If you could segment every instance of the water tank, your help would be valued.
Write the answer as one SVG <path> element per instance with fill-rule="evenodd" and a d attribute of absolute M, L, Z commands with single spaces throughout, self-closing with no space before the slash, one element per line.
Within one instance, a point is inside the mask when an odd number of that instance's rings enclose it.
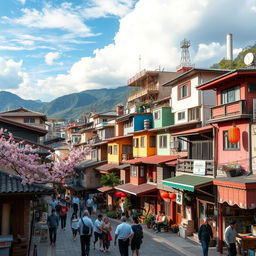
<path fill-rule="evenodd" d="M 144 129 L 146 130 L 150 129 L 150 120 L 149 119 L 145 119 L 144 122 Z"/>

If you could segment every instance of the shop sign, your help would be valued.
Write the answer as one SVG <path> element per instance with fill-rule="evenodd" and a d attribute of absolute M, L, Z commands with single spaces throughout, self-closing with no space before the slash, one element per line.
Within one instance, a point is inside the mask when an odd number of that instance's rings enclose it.
<path fill-rule="evenodd" d="M 179 193 L 181 192 L 177 193 L 176 194 L 176 203 L 182 205 L 183 203 L 183 193 Z"/>
<path fill-rule="evenodd" d="M 200 175 L 205 175 L 206 173 L 206 162 L 202 160 L 194 160 L 193 167 L 193 174 Z"/>

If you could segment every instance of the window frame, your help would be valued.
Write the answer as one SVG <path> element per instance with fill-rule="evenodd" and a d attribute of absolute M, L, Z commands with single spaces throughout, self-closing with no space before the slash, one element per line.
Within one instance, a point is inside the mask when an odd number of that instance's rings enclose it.
<path fill-rule="evenodd" d="M 189 122 L 192 121 L 200 120 L 200 107 L 196 107 L 188 109 L 188 120 Z M 195 118 L 191 118 L 192 114 L 194 114 L 192 115 L 196 117 Z"/>
<path fill-rule="evenodd" d="M 156 146 L 156 136 L 150 136 L 149 141 L 150 139 L 150 146 L 151 148 L 155 148 Z"/>
<path fill-rule="evenodd" d="M 112 155 L 113 149 L 112 150 L 112 145 L 109 145 L 108 148 L 108 154 Z"/>
<path fill-rule="evenodd" d="M 138 170 L 137 166 L 133 165 L 131 165 L 131 176 L 133 177 L 137 177 L 137 168 Z M 134 174 L 135 174 L 135 175 L 134 176 Z"/>
<path fill-rule="evenodd" d="M 113 155 L 118 155 L 118 145 L 113 145 Z"/>
<path fill-rule="evenodd" d="M 139 138 L 133 138 L 133 146 L 134 148 L 138 148 L 139 146 Z"/>
<path fill-rule="evenodd" d="M 163 149 L 167 149 L 167 143 L 168 145 L 167 140 L 167 135 L 160 135 L 159 138 L 159 148 Z M 164 139 L 165 137 L 166 141 Z"/>
<path fill-rule="evenodd" d="M 157 110 L 155 110 L 154 115 L 154 120 L 159 120 L 161 115 L 160 111 L 161 113 L 161 110 L 159 109 Z"/>
<path fill-rule="evenodd" d="M 178 100 L 180 100 L 188 98 L 191 96 L 191 83 L 190 81 L 186 81 L 185 83 L 178 85 L 177 91 L 178 90 L 177 94 L 178 96 Z M 187 95 L 185 96 L 181 95 L 181 88 L 185 87 L 186 85 L 187 87 Z M 182 90 L 182 94 L 184 93 Z"/>
<path fill-rule="evenodd" d="M 179 111 L 181 112 L 177 112 L 177 119 L 178 121 L 182 121 L 186 119 L 186 113 L 185 112 L 187 111 Z M 183 114 L 184 116 L 184 118 L 180 119 L 179 118 L 179 114 Z"/>
<path fill-rule="evenodd" d="M 141 165 L 140 167 L 139 165 L 139 177 L 143 178 L 144 176 L 145 178 L 145 166 Z"/>
<path fill-rule="evenodd" d="M 240 89 L 241 87 L 240 85 L 236 85 L 231 87 L 230 87 L 221 91 L 221 104 L 227 104 L 235 102 L 241 100 L 241 93 Z M 230 93 L 233 92 L 234 99 L 230 101 L 229 98 L 229 93 Z M 236 92 L 238 89 L 239 95 L 238 99 L 235 99 L 236 95 Z"/>
<path fill-rule="evenodd" d="M 24 117 L 24 120 L 23 120 L 25 124 L 35 124 L 36 123 L 35 120 L 36 122 L 35 118 L 36 117 Z M 30 121 L 33 120 L 33 122 Z"/>
<path fill-rule="evenodd" d="M 146 140 L 145 141 L 146 136 L 141 136 L 140 139 L 140 146 L 141 148 L 145 148 L 146 144 L 145 142 Z"/>
<path fill-rule="evenodd" d="M 223 151 L 240 151 L 240 142 L 234 143 L 230 143 L 228 140 L 228 131 L 226 130 L 224 131 L 223 132 Z M 231 146 L 236 144 L 237 146 L 237 148 L 232 148 Z"/>

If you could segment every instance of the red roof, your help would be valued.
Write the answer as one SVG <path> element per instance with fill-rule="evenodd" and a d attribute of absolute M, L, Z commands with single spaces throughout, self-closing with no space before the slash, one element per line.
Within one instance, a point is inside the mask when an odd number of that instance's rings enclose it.
<path fill-rule="evenodd" d="M 109 164 L 105 164 L 100 166 L 96 168 L 95 169 L 102 172 L 107 173 L 109 171 L 117 169 L 119 166 L 119 164 L 115 164 L 107 163 Z"/>
<path fill-rule="evenodd" d="M 145 183 L 140 185 L 136 185 L 129 183 L 121 185 L 115 187 L 116 190 L 122 191 L 126 193 L 136 195 L 136 196 L 147 193 L 152 192 L 157 190 L 157 186 L 155 185 Z"/>
<path fill-rule="evenodd" d="M 113 190 L 115 189 L 111 187 L 105 187 L 107 186 L 103 187 L 105 186 L 98 188 L 97 190 L 103 193 L 112 191 Z"/>
<path fill-rule="evenodd" d="M 153 156 L 138 158 L 130 160 L 123 161 L 126 163 L 131 164 L 137 164 L 141 163 L 148 164 L 159 164 L 175 160 L 181 157 L 178 155 L 174 156 L 174 155 L 163 156 L 157 155 L 153 155 Z"/>
<path fill-rule="evenodd" d="M 132 135 L 128 135 L 124 136 L 118 136 L 106 139 L 106 141 L 110 141 L 108 142 L 120 139 L 123 139 L 128 137 L 132 137 Z"/>
<path fill-rule="evenodd" d="M 192 134 L 205 132 L 212 131 L 213 127 L 209 125 L 210 126 L 199 127 L 201 128 L 196 128 L 188 130 L 187 130 L 180 132 L 175 133 L 171 134 L 174 136 L 181 135 L 188 135 Z"/>

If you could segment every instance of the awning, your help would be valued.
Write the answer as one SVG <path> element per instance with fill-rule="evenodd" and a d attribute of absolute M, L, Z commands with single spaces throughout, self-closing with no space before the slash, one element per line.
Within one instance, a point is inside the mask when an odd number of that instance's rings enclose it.
<path fill-rule="evenodd" d="M 235 205 L 239 206 L 240 208 L 247 209 L 252 209 L 256 208 L 256 175 L 253 175 L 249 176 L 245 176 L 225 178 L 221 178 L 214 180 L 214 185 L 218 186 L 217 187 L 218 201 L 219 203 L 223 203 L 225 202 L 232 206 Z"/>
<path fill-rule="evenodd" d="M 130 164 L 122 164 L 118 166 L 117 169 L 122 170 L 122 169 L 126 169 L 126 168 L 130 167 Z"/>
<path fill-rule="evenodd" d="M 111 163 L 103 165 L 102 165 L 96 168 L 95 169 L 103 173 L 106 173 L 110 171 L 118 169 L 118 166 L 120 165 L 116 164 L 109 164 Z"/>
<path fill-rule="evenodd" d="M 172 136 L 186 136 L 199 134 L 204 133 L 210 132 L 214 129 L 213 128 L 210 124 L 209 126 L 206 126 L 198 128 L 187 130 L 181 132 L 173 133 Z"/>
<path fill-rule="evenodd" d="M 179 189 L 183 189 L 185 190 L 192 191 L 192 192 L 196 190 L 196 188 L 200 188 L 200 187 L 212 184 L 213 180 L 213 179 L 205 177 L 193 175 L 182 175 L 163 180 L 162 183 L 164 185 Z"/>
<path fill-rule="evenodd" d="M 127 184 L 120 185 L 115 187 L 115 189 L 126 193 L 138 196 L 147 193 L 152 192 L 157 190 L 157 186 L 155 185 L 145 183 L 140 185 L 136 185 L 129 183 L 125 183 Z"/>
<path fill-rule="evenodd" d="M 181 157 L 178 155 L 174 156 L 174 155 L 165 156 L 157 155 L 153 155 L 153 156 L 138 158 L 130 160 L 123 161 L 126 163 L 131 164 L 138 164 L 142 163 L 147 164 L 153 164 L 158 165 L 156 164 L 161 164 L 172 161 L 176 160 Z"/>
<path fill-rule="evenodd" d="M 98 191 L 103 193 L 112 191 L 115 189 L 111 187 L 109 187 L 103 186 L 105 187 L 101 187 L 97 189 Z"/>
<path fill-rule="evenodd" d="M 111 142 L 117 140 L 119 140 L 127 138 L 132 137 L 132 135 L 127 135 L 123 136 L 118 136 L 106 139 L 106 141 Z"/>

